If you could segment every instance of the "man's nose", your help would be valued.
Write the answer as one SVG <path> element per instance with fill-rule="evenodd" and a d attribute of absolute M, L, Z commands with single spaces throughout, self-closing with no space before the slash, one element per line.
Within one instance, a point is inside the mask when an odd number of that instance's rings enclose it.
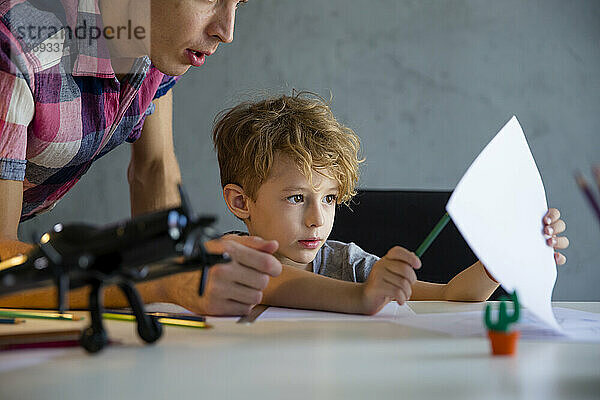
<path fill-rule="evenodd" d="M 235 15 L 236 9 L 235 2 L 227 1 L 219 9 L 216 13 L 212 22 L 209 27 L 209 35 L 217 38 L 221 42 L 226 43 L 230 43 L 233 41 L 234 33 Z"/>

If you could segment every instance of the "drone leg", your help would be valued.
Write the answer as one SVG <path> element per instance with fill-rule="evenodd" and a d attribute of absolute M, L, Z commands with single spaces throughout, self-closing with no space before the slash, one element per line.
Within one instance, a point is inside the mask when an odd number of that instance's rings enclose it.
<path fill-rule="evenodd" d="M 101 299 L 102 295 L 101 289 L 102 285 L 102 281 L 94 281 L 92 284 L 92 289 L 89 296 L 89 305 L 91 317 L 91 325 L 83 331 L 80 340 L 82 346 L 90 353 L 95 353 L 99 351 L 108 343 L 108 339 L 102 323 L 102 316 L 103 308 Z"/>
<path fill-rule="evenodd" d="M 152 343 L 158 340 L 162 334 L 162 326 L 158 321 L 156 317 L 148 315 L 145 312 L 142 300 L 133 283 L 129 281 L 124 281 L 119 284 L 119 286 L 127 298 L 131 306 L 137 321 L 137 328 L 139 336 L 147 343 Z"/>

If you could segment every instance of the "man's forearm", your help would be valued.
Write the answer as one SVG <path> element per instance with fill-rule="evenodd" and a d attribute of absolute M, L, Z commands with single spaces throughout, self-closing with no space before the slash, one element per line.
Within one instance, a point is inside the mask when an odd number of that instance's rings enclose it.
<path fill-rule="evenodd" d="M 360 283 L 349 282 L 333 279 L 288 266 L 284 266 L 281 275 L 271 279 L 268 286 L 264 291 L 262 303 L 266 305 L 347 313 L 364 313 L 361 297 L 362 292 Z"/>
<path fill-rule="evenodd" d="M 128 179 L 130 187 L 131 209 L 132 216 L 134 216 L 167 208 L 176 206 L 180 204 L 180 200 L 177 186 L 180 182 L 180 176 L 177 165 L 172 165 L 174 161 L 168 162 L 157 161 L 143 167 L 135 164 L 136 160 L 132 160 Z"/>
<path fill-rule="evenodd" d="M 0 307 L 26 308 L 57 309 L 57 291 L 55 287 L 45 287 L 47 288 L 33 289 L 19 293 L 2 296 L 0 298 Z M 157 280 L 138 284 L 136 286 L 145 303 L 165 301 L 163 287 L 161 279 Z M 34 245 L 15 240 L 9 240 L 5 239 L 0 241 L 0 259 L 3 260 L 14 256 L 18 254 L 25 254 L 33 248 Z M 104 303 L 106 307 L 117 308 L 129 306 L 127 300 L 118 287 L 114 286 L 105 287 L 104 294 Z M 69 291 L 69 308 L 87 308 L 89 296 L 90 287 L 84 287 Z"/>
<path fill-rule="evenodd" d="M 0 297 L 0 307 L 13 308 L 54 309 L 58 308 L 56 287 L 48 287 Z M 160 280 L 141 283 L 136 285 L 144 303 L 149 303 L 165 301 Z M 119 308 L 128 307 L 129 304 L 126 298 L 116 285 L 105 287 L 103 293 L 105 308 Z M 90 291 L 90 287 L 84 287 L 69 291 L 69 309 L 87 309 Z"/>
<path fill-rule="evenodd" d="M 32 244 L 27 243 L 16 240 L 6 239 L 0 239 L 0 261 L 5 259 L 10 258 L 19 254 L 25 254 L 33 248 Z"/>

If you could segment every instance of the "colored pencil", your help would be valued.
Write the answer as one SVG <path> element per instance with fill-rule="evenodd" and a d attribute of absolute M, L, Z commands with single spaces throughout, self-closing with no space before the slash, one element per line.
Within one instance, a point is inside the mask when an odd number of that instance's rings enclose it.
<path fill-rule="evenodd" d="M 203 322 L 207 321 L 204 316 L 200 315 L 184 313 L 157 312 L 146 312 L 145 314 L 156 317 L 160 317 L 167 318 L 185 320 Z M 131 310 L 118 310 L 108 309 L 103 312 L 113 314 L 130 315 L 134 315 Z"/>
<path fill-rule="evenodd" d="M 575 178 L 577 183 L 580 189 L 586 198 L 588 202 L 596 214 L 596 216 L 600 222 L 600 207 L 589 187 L 585 179 L 581 173 L 575 172 Z"/>
<path fill-rule="evenodd" d="M 0 317 L 9 318 L 49 319 L 58 320 L 62 320 L 77 321 L 85 319 L 71 314 L 48 312 L 19 311 L 0 310 Z"/>
<path fill-rule="evenodd" d="M 161 324 L 171 326 L 177 326 L 195 328 L 210 328 L 211 326 L 205 322 L 170 318 L 159 317 L 158 320 Z M 128 314 L 103 313 L 103 319 L 122 321 L 133 322 L 137 321 L 135 315 Z"/>
<path fill-rule="evenodd" d="M 596 165 L 592 167 L 593 174 L 594 174 L 598 189 L 600 192 L 600 165 Z"/>
<path fill-rule="evenodd" d="M 241 317 L 240 318 L 237 322 L 237 323 L 248 324 L 255 322 L 255 321 L 262 313 L 268 309 L 268 305 L 258 304 L 253 307 L 249 314 Z"/>
<path fill-rule="evenodd" d="M 432 230 L 427 236 L 415 252 L 416 256 L 420 258 L 425 252 L 440 233 L 448 223 L 450 220 L 450 216 L 446 212 Z"/>
<path fill-rule="evenodd" d="M 207 281 L 208 277 L 208 268 L 206 267 L 204 267 L 201 272 L 201 277 L 200 281 L 199 290 L 198 292 L 200 296 L 203 296 Z"/>
<path fill-rule="evenodd" d="M 26 332 L 6 334 L 0 335 L 0 350 L 14 350 L 25 349 L 46 348 L 69 347 L 74 347 L 79 346 L 79 339 L 82 331 L 78 329 L 71 329 L 69 330 L 48 331 L 36 332 Z"/>
<path fill-rule="evenodd" d="M 19 324 L 25 322 L 25 320 L 24 319 L 12 318 L 0 318 L 0 324 Z"/>

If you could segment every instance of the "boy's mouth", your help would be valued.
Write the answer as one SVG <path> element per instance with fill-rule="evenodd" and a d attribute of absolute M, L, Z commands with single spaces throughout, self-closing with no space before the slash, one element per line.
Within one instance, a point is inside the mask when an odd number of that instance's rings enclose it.
<path fill-rule="evenodd" d="M 315 249 L 319 247 L 322 241 L 321 239 L 317 238 L 312 238 L 308 239 L 298 240 L 298 243 L 303 247 L 307 249 Z"/>

